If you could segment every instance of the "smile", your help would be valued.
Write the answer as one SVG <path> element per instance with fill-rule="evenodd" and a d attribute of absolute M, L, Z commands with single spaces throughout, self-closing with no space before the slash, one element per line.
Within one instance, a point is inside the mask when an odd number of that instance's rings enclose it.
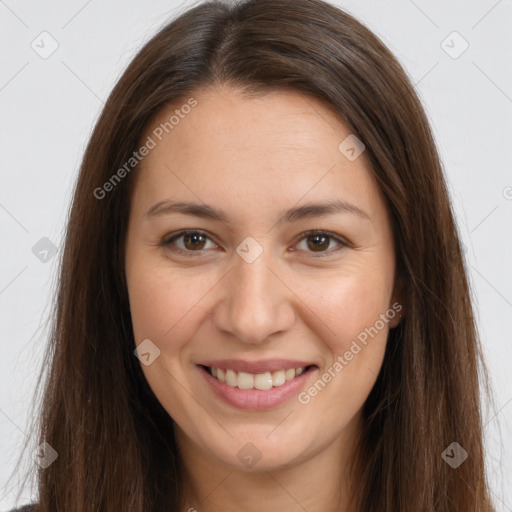
<path fill-rule="evenodd" d="M 268 390 L 272 388 L 281 386 L 287 382 L 302 374 L 308 367 L 291 368 L 286 370 L 280 370 L 255 374 L 241 371 L 238 372 L 231 369 L 222 369 L 213 367 L 209 369 L 211 375 L 215 378 L 231 387 L 237 387 L 245 390 L 249 389 Z"/>
<path fill-rule="evenodd" d="M 196 365 L 204 383 L 206 380 L 208 394 L 213 392 L 213 397 L 217 397 L 222 402 L 238 409 L 250 410 L 254 411 L 271 409 L 280 406 L 294 397 L 314 378 L 313 374 L 320 369 L 315 365 L 302 366 L 297 368 L 277 369 L 260 373 L 251 373 L 243 371 L 236 371 L 229 368 L 219 368 L 200 364 Z"/>

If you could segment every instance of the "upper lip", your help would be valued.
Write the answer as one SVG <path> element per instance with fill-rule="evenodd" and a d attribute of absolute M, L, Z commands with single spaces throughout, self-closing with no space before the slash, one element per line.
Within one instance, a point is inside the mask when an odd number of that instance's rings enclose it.
<path fill-rule="evenodd" d="M 211 361 L 203 361 L 196 364 L 211 367 L 225 369 L 230 369 L 235 371 L 239 371 L 256 374 L 294 368 L 306 367 L 315 364 L 311 362 L 286 359 L 269 359 L 253 361 L 238 359 L 226 359 Z"/>

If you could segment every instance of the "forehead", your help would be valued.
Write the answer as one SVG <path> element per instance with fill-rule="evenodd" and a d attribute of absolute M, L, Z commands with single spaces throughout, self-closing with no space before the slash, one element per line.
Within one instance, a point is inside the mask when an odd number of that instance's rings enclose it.
<path fill-rule="evenodd" d="M 240 91 L 225 87 L 217 87 L 198 91 L 159 112 L 146 128 L 143 139 L 152 138 L 156 145 L 142 161 L 137 172 L 136 196 L 145 204 L 170 197 L 177 198 L 199 199 L 209 203 L 219 201 L 231 205 L 238 203 L 245 208 L 295 204 L 302 199 L 309 200 L 342 198 L 354 202 L 371 214 L 382 200 L 363 152 L 359 158 L 349 159 L 343 151 L 343 142 L 353 135 L 338 115 L 321 101 L 296 91 L 273 91 L 262 95 L 249 97 Z"/>

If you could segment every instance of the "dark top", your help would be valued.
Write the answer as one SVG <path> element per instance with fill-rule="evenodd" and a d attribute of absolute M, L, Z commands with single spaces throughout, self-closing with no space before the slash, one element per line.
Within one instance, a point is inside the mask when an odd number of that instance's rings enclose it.
<path fill-rule="evenodd" d="M 35 504 L 30 504 L 32 505 L 26 505 L 20 508 L 11 510 L 10 512 L 36 512 Z"/>

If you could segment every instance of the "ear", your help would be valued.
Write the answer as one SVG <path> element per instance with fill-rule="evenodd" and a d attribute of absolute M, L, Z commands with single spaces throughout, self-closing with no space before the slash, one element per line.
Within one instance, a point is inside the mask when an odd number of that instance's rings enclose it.
<path fill-rule="evenodd" d="M 404 316 L 405 312 L 404 302 L 405 294 L 405 281 L 403 276 L 398 276 L 395 281 L 393 292 L 389 306 L 388 312 L 389 322 L 389 328 L 392 329 L 398 326 Z"/>

